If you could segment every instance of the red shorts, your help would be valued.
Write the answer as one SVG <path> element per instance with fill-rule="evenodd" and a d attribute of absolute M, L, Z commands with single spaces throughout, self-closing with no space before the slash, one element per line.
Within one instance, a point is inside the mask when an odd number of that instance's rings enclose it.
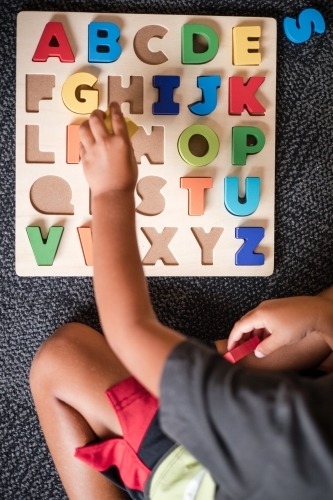
<path fill-rule="evenodd" d="M 166 453 L 176 444 L 162 432 L 159 423 L 158 399 L 154 398 L 135 378 L 131 377 L 110 388 L 105 393 L 118 417 L 123 433 L 123 437 L 101 441 L 76 449 L 75 456 L 102 473 L 120 487 L 126 490 L 133 499 L 143 499 L 144 486 L 153 468 Z"/>

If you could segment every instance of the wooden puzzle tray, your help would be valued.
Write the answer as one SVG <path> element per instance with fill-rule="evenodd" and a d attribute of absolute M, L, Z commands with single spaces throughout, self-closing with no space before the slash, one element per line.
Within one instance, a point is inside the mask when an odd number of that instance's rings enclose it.
<path fill-rule="evenodd" d="M 78 155 L 78 127 L 97 106 L 105 111 L 110 100 L 120 100 L 124 114 L 139 127 L 131 139 L 139 165 L 139 180 L 136 191 L 137 211 L 137 235 L 145 273 L 150 276 L 266 276 L 273 272 L 274 262 L 275 111 L 276 65 L 276 20 L 269 18 L 93 13 L 20 12 L 17 22 L 16 234 L 16 273 L 21 276 L 93 276 L 90 194 Z"/>

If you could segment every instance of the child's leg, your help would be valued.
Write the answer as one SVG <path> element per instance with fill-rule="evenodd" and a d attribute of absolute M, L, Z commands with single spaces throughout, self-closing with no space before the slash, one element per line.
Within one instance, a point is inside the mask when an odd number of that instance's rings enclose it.
<path fill-rule="evenodd" d="M 131 375 L 127 371 L 112 352 L 103 336 L 88 326 L 78 323 L 72 323 L 63 326 L 48 339 L 40 348 L 33 362 L 30 374 L 30 384 L 39 419 L 51 454 L 67 494 L 71 500 L 117 500 L 130 498 L 101 474 L 73 456 L 75 448 L 86 445 L 97 437 L 103 439 L 122 434 L 118 419 L 104 394 L 105 390 Z"/>

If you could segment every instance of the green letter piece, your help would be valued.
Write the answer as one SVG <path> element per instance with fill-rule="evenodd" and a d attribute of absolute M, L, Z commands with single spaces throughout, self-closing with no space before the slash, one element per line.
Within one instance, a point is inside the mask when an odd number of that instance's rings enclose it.
<path fill-rule="evenodd" d="M 216 157 L 219 151 L 219 141 L 218 137 L 214 131 L 209 127 L 205 125 L 192 125 L 183 131 L 180 136 L 178 140 L 178 150 L 180 155 L 185 162 L 192 166 L 197 167 L 201 167 L 206 165 L 212 162 Z M 208 149 L 207 153 L 203 156 L 198 157 L 192 154 L 189 148 L 189 141 L 193 135 L 201 135 L 207 140 L 208 144 Z"/>
<path fill-rule="evenodd" d="M 214 30 L 208 26 L 200 24 L 186 24 L 182 26 L 182 64 L 201 64 L 209 62 L 216 56 L 219 46 L 218 36 Z M 194 53 L 193 42 L 194 35 L 198 35 L 202 36 L 207 40 L 208 46 L 207 50 L 202 53 Z"/>
<path fill-rule="evenodd" d="M 245 165 L 246 163 L 247 154 L 255 154 L 261 151 L 265 144 L 265 136 L 263 132 L 259 128 L 255 127 L 248 126 L 244 127 L 241 126 L 237 127 L 233 127 L 232 132 L 232 165 Z M 248 137 L 254 137 L 257 142 L 253 145 L 248 145 L 247 143 Z"/>
<path fill-rule="evenodd" d="M 39 266 L 46 265 L 52 265 L 61 239 L 64 228 L 59 226 L 52 226 L 49 230 L 46 240 L 43 239 L 40 227 L 38 226 L 27 226 L 26 229 L 30 242 L 32 248 L 35 256 L 36 261 Z"/>

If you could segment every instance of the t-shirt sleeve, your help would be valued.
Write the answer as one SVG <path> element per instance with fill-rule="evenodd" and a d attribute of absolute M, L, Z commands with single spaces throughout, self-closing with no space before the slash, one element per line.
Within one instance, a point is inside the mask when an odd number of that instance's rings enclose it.
<path fill-rule="evenodd" d="M 298 493 L 307 492 L 309 481 L 318 485 L 319 477 L 323 486 L 333 488 L 332 473 L 326 474 L 328 463 L 332 468 L 332 425 L 331 421 L 333 385 L 331 377 L 329 383 L 318 380 L 309 380 L 290 373 L 256 372 L 229 363 L 214 351 L 192 340 L 188 340 L 176 346 L 167 360 L 161 380 L 160 421 L 164 432 L 187 449 L 200 462 L 209 470 L 225 498 L 243 498 L 259 490 L 264 494 L 265 484 L 268 480 L 268 498 L 283 498 L 284 491 L 291 493 L 296 486 Z"/>

